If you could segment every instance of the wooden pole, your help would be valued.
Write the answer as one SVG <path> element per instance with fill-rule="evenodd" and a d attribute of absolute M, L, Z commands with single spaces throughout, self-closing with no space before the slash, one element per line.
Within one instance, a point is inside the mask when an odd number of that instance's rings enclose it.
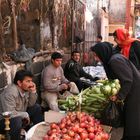
<path fill-rule="evenodd" d="M 72 0 L 71 11 L 71 53 L 73 51 L 73 47 L 74 37 L 74 19 L 75 9 L 74 5 L 75 7 L 75 0 Z"/>
<path fill-rule="evenodd" d="M 3 60 L 4 48 L 4 34 L 3 30 L 2 17 L 1 10 L 2 4 L 1 6 L 2 0 L 0 0 L 0 62 L 4 61 Z"/>
<path fill-rule="evenodd" d="M 1 8 L 1 0 L 0 1 L 0 46 L 3 47 L 3 32 L 2 25 L 2 21 Z"/>
<path fill-rule="evenodd" d="M 126 0 L 126 21 L 125 28 L 129 30 L 130 23 L 131 17 L 130 16 L 131 4 L 131 0 Z"/>
<path fill-rule="evenodd" d="M 11 4 L 12 16 L 12 31 L 13 41 L 13 45 L 16 51 L 18 48 L 18 44 L 17 41 L 18 43 L 17 34 L 17 24 L 16 19 L 15 8 L 16 4 L 15 6 L 15 0 L 11 0 Z"/>

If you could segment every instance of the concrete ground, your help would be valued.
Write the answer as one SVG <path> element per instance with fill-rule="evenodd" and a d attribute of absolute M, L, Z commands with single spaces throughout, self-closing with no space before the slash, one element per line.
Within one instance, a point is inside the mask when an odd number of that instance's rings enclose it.
<path fill-rule="evenodd" d="M 119 127 L 121 128 L 112 128 L 111 133 L 111 139 L 109 140 L 121 140 L 123 133 L 123 128 Z"/>

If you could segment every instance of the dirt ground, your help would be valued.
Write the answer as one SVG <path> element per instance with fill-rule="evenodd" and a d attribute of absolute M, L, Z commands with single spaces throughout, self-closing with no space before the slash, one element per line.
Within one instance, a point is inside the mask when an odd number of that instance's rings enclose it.
<path fill-rule="evenodd" d="M 119 127 L 121 128 L 113 128 L 111 131 L 111 140 L 121 140 L 123 133 L 123 128 Z"/>

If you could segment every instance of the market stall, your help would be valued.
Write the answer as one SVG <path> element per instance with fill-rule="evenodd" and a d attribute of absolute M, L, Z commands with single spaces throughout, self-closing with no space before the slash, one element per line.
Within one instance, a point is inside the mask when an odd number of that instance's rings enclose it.
<path fill-rule="evenodd" d="M 111 136 L 110 132 L 112 128 L 111 126 L 107 126 L 102 124 L 100 120 L 100 116 L 105 107 L 109 102 L 109 97 L 116 94 L 120 88 L 119 82 L 116 78 L 115 80 L 102 80 L 98 81 L 98 83 L 92 87 L 88 88 L 83 91 L 78 95 L 75 95 L 69 96 L 65 99 L 63 99 L 59 100 L 59 107 L 63 110 L 62 112 L 58 112 L 50 111 L 45 113 L 45 121 L 38 124 L 32 127 L 28 132 L 26 136 L 27 136 L 27 140 L 41 140 L 39 139 L 46 140 L 109 140 Z"/>

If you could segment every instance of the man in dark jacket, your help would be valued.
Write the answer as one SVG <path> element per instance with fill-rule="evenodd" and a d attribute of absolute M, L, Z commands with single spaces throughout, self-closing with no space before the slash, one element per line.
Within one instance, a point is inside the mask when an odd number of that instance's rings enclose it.
<path fill-rule="evenodd" d="M 83 77 L 87 79 L 90 79 L 92 81 L 98 80 L 98 78 L 96 77 L 94 78 L 89 74 L 85 72 L 79 62 L 80 60 L 80 52 L 78 51 L 74 51 L 72 52 L 72 56 L 71 58 L 67 63 L 65 66 L 64 70 L 64 74 L 66 78 L 70 81 L 75 82 L 75 83 L 77 86 L 80 92 L 83 88 L 84 89 L 90 86 L 89 84 L 83 82 L 80 78 Z"/>

